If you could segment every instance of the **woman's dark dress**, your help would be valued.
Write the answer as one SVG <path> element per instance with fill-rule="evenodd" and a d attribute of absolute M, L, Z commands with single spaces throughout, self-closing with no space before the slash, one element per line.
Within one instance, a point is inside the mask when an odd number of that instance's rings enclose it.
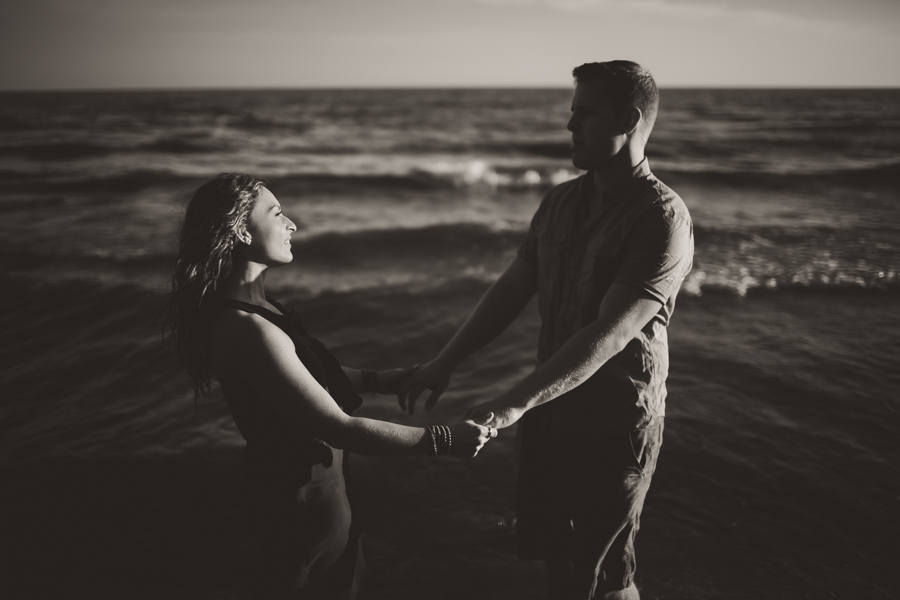
<path fill-rule="evenodd" d="M 309 433 L 289 429 L 275 412 L 257 398 L 232 390 L 226 398 L 237 426 L 247 443 L 245 451 L 245 497 L 249 525 L 260 549 L 254 582 L 265 597 L 316 599 L 355 599 L 364 562 L 359 547 L 359 535 L 353 519 L 345 484 L 349 456 Z M 259 315 L 283 330 L 294 343 L 298 358 L 345 412 L 349 414 L 362 403 L 337 360 L 322 344 L 308 335 L 297 317 L 269 299 L 284 314 L 280 315 L 263 307 L 231 299 L 221 299 L 219 308 L 232 308 Z"/>

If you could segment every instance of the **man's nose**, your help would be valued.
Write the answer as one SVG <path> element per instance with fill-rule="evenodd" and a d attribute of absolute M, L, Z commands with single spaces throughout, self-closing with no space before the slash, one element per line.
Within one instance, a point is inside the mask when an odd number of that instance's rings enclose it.
<path fill-rule="evenodd" d="M 567 127 L 566 125 L 568 131 L 574 132 L 576 131 L 577 125 L 575 116 L 574 115 L 568 120 Z"/>

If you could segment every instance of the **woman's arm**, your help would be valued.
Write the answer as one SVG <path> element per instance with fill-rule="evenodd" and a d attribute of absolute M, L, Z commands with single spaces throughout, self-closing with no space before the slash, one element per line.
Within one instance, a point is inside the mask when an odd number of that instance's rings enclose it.
<path fill-rule="evenodd" d="M 293 430 L 309 432 L 335 447 L 365 454 L 379 455 L 428 454 L 433 447 L 430 434 L 423 428 L 406 426 L 373 419 L 352 417 L 346 414 L 312 376 L 296 355 L 293 342 L 283 331 L 257 315 L 236 312 L 222 314 L 222 336 L 217 341 L 216 372 L 241 381 L 259 400 L 268 404 Z M 450 454 L 458 456 L 474 456 L 490 436 L 490 429 L 470 422 L 451 425 L 452 442 Z"/>

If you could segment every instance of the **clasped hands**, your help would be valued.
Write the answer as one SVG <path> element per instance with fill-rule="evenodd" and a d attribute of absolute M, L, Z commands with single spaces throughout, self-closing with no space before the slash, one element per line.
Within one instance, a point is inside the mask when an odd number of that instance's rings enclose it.
<path fill-rule="evenodd" d="M 396 391 L 400 408 L 413 415 L 416 402 L 425 389 L 431 390 L 425 401 L 425 410 L 430 411 L 449 385 L 452 367 L 444 364 L 438 358 L 426 364 L 406 369 L 394 369 L 403 372 Z M 500 398 L 471 406 L 461 421 L 470 421 L 493 429 L 492 437 L 496 437 L 496 430 L 510 426 L 517 421 L 524 413 L 523 409 L 507 406 Z"/>
<path fill-rule="evenodd" d="M 433 391 L 426 402 L 426 411 L 431 408 L 449 384 L 451 369 L 446 369 L 433 361 L 420 369 L 419 365 L 403 369 L 399 368 L 377 372 L 376 391 L 381 394 L 396 394 L 400 403 L 401 408 L 413 413 L 415 401 L 425 388 Z M 464 457 L 476 456 L 485 443 L 498 436 L 498 428 L 507 421 L 502 418 L 499 422 L 485 404 L 471 409 L 461 421 L 449 427 L 449 442 L 445 451 L 453 456 Z M 435 452 L 438 452 L 438 444 L 434 443 Z"/>

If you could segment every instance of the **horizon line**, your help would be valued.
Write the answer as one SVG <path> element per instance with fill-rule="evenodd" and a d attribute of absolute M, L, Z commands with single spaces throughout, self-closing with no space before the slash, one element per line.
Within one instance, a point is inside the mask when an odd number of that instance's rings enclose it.
<path fill-rule="evenodd" d="M 8 89 L 0 89 L 0 94 L 33 93 L 109 93 L 138 92 L 194 92 L 233 91 L 405 91 L 454 90 L 468 91 L 481 90 L 571 90 L 572 86 L 544 85 L 498 85 L 494 86 L 476 85 L 432 85 L 350 86 L 346 85 L 324 86 L 211 86 L 107 87 L 20 88 Z M 884 90 L 900 90 L 900 85 L 761 85 L 727 84 L 714 85 L 702 84 L 678 84 L 676 85 L 658 85 L 659 90 L 798 90 L 867 90 L 871 91 Z"/>

